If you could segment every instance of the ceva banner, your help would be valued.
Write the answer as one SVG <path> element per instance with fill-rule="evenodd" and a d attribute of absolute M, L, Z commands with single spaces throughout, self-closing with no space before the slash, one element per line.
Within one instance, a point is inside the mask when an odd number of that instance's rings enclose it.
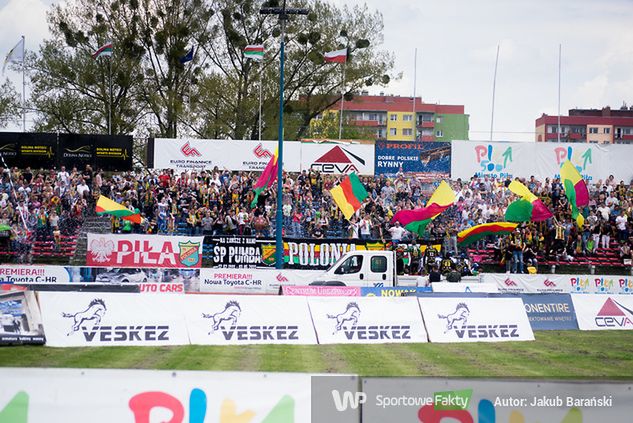
<path fill-rule="evenodd" d="M 204 237 L 144 235 L 126 234 L 96 234 L 88 233 L 86 261 L 88 266 L 105 267 L 137 267 L 160 268 L 201 268 L 202 256 L 202 247 Z"/>
<path fill-rule="evenodd" d="M 418 297 L 430 342 L 489 342 L 534 340 L 534 336 L 521 298 L 474 298 L 470 297 L 446 298 Z"/>
<path fill-rule="evenodd" d="M 310 317 L 310 312 L 305 297 L 261 296 L 241 296 L 212 295 L 208 296 L 186 296 L 186 303 L 185 312 L 191 344 L 210 345 L 249 344 L 318 344 Z"/>
<path fill-rule="evenodd" d="M 580 330 L 633 330 L 633 297 L 625 295 L 593 295 L 573 295 L 572 298 L 578 324 Z"/>
<path fill-rule="evenodd" d="M 301 143 L 301 170 L 316 171 L 322 174 L 332 174 L 336 175 L 347 174 L 354 172 L 360 175 L 374 175 L 374 157 L 375 149 L 374 145 L 360 144 L 318 143 Z"/>
<path fill-rule="evenodd" d="M 109 423 L 113 422 L 146 423 L 152 422 L 231 423 L 246 422 L 253 423 L 272 422 L 297 423 L 310 421 L 311 375 L 298 373 L 211 372 L 203 371 L 177 371 L 94 369 L 21 369 L 5 368 L 0 370 L 0 409 L 4 418 L 3 422 L 27 423 L 39 423 L 59 422 L 70 423 Z"/>
<path fill-rule="evenodd" d="M 60 292 L 39 292 L 39 298 L 43 322 L 48 346 L 64 347 L 77 346 L 137 346 L 184 345 L 189 343 L 180 296 L 169 296 L 158 294 L 135 295 L 108 293 Z"/>
<path fill-rule="evenodd" d="M 418 142 L 396 141 L 376 141 L 375 146 L 375 171 L 376 175 L 394 175 L 400 171 L 409 174 L 413 174 L 424 177 L 431 177 L 439 179 L 449 177 L 451 161 L 451 147 L 450 143 L 444 142 Z"/>
<path fill-rule="evenodd" d="M 153 140 L 154 146 L 151 168 L 160 169 L 174 169 L 178 171 L 197 170 L 228 169 L 234 171 L 262 171 L 273 157 L 277 147 L 277 141 L 224 140 L 198 139 L 189 138 L 177 139 L 158 138 Z M 292 172 L 300 172 L 301 142 L 286 142 L 284 144 L 284 170 Z"/>
<path fill-rule="evenodd" d="M 520 296 L 523 301 L 527 315 L 533 330 L 577 330 L 578 328 L 574 307 L 569 294 L 524 294 Z"/>
<path fill-rule="evenodd" d="M 427 337 L 419 307 L 415 298 L 355 298 L 325 297 L 323 298 L 307 298 L 311 314 L 320 344 L 349 343 L 402 343 L 427 342 Z"/>

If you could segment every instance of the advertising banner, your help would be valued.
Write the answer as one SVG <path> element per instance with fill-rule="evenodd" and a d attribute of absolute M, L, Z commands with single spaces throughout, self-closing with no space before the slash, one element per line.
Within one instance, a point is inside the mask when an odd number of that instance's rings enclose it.
<path fill-rule="evenodd" d="M 534 174 L 534 162 L 536 158 L 534 143 L 483 142 L 475 141 L 453 141 L 451 155 L 451 175 L 452 179 L 470 180 L 473 176 L 482 178 L 486 177 L 499 178 L 529 177 Z"/>
<path fill-rule="evenodd" d="M 358 144 L 320 143 L 301 143 L 301 170 L 312 170 L 320 172 L 322 174 L 332 174 L 336 175 L 347 174 L 354 172 L 360 175 L 374 175 L 375 150 L 374 145 Z"/>
<path fill-rule="evenodd" d="M 277 141 L 224 140 L 184 138 L 180 139 L 154 138 L 153 165 L 150 161 L 149 167 L 156 169 L 176 169 L 177 171 L 196 170 L 228 169 L 232 171 L 262 171 L 273 156 L 277 148 Z M 284 170 L 291 172 L 300 172 L 301 150 L 301 143 L 285 141 L 284 146 Z"/>
<path fill-rule="evenodd" d="M 250 294 L 279 294 L 279 290 L 280 286 L 289 285 L 307 285 L 323 272 L 319 271 L 305 270 L 289 270 L 285 269 L 281 270 L 271 269 L 235 269 L 213 268 L 202 268 L 200 271 L 200 278 L 199 289 L 192 292 L 211 293 L 224 293 L 231 294 L 235 293 Z"/>
<path fill-rule="evenodd" d="M 633 168 L 631 165 L 630 158 L 633 154 L 633 147 L 629 144 L 610 144 L 608 145 L 604 145 L 608 150 L 608 165 L 605 169 L 610 175 L 613 174 L 617 182 L 623 181 L 627 183 L 633 179 Z"/>
<path fill-rule="evenodd" d="M 626 295 L 571 295 L 578 324 L 580 330 L 633 330 L 633 297 Z"/>
<path fill-rule="evenodd" d="M 282 287 L 282 295 L 291 296 L 348 296 L 353 297 L 361 295 L 361 288 L 357 287 L 341 286 L 298 286 L 288 285 Z"/>
<path fill-rule="evenodd" d="M 75 346 L 137 346 L 184 345 L 189 343 L 185 321 L 182 311 L 182 304 L 179 300 L 185 297 L 149 294 L 148 295 L 104 293 L 61 292 L 40 292 L 39 297 L 42 316 L 48 346 L 64 347 Z"/>
<path fill-rule="evenodd" d="M 315 298 L 309 297 L 308 301 L 309 307 L 320 344 L 347 343 L 402 343 L 427 342 L 427 336 L 418 303 L 415 298 L 351 298 L 329 297 Z"/>
<path fill-rule="evenodd" d="M 584 293 L 607 294 L 624 295 L 633 294 L 633 277 L 629 276 L 605 275 L 561 275 L 564 279 L 564 283 L 570 287 L 571 293 Z"/>
<path fill-rule="evenodd" d="M 139 293 L 154 293 L 177 294 L 185 294 L 185 288 L 183 282 L 175 282 L 173 283 L 143 283 L 139 284 Z"/>
<path fill-rule="evenodd" d="M 360 290 L 362 296 L 373 297 L 397 297 L 410 296 L 415 297 L 419 293 L 427 293 L 432 292 L 432 288 L 430 286 L 426 287 L 361 287 Z"/>
<path fill-rule="evenodd" d="M 554 143 L 544 142 L 534 144 L 536 153 L 536 161 L 530 164 L 536 167 L 535 176 L 539 177 L 539 179 L 559 177 L 560 168 L 566 160 L 570 160 L 588 183 L 595 183 L 600 179 L 606 179 L 611 171 L 609 163 L 609 153 L 607 147 L 596 144 L 576 143 Z"/>
<path fill-rule="evenodd" d="M 469 297 L 449 298 L 418 297 L 430 342 L 490 342 L 535 340 L 522 300 L 518 298 L 475 298 Z"/>
<path fill-rule="evenodd" d="M 114 422 L 137 423 L 163 422 L 180 423 L 186 422 L 195 423 L 270 423 L 274 422 L 295 423 L 310 421 L 311 374 L 287 373 L 221 372 L 94 369 L 18 369 L 6 368 L 0 370 L 0 409 L 7 422 L 18 423 L 27 423 L 48 423 L 52 422 L 75 423 L 110 423 Z"/>
<path fill-rule="evenodd" d="M 29 166 L 33 169 L 50 169 L 56 167 L 58 150 L 57 152 L 57 134 L 43 133 L 2 132 L 0 135 L 0 153 L 9 168 L 15 166 L 22 167 Z"/>
<path fill-rule="evenodd" d="M 439 179 L 444 178 L 448 178 L 450 174 L 451 158 L 451 147 L 450 143 L 444 142 L 417 142 L 395 141 L 384 141 L 378 140 L 375 145 L 375 175 L 394 175 L 400 171 L 405 173 L 423 177 L 431 177 Z"/>
<path fill-rule="evenodd" d="M 498 293 L 499 290 L 496 284 L 490 283 L 476 283 L 460 282 L 456 283 L 444 282 L 435 282 L 430 284 L 433 292 L 467 293 Z"/>
<path fill-rule="evenodd" d="M 314 331 L 307 302 L 304 297 L 262 296 L 243 296 L 209 295 L 207 296 L 186 296 L 183 304 L 191 343 L 203 345 L 254 344 L 316 344 L 317 340 Z"/>
<path fill-rule="evenodd" d="M 90 165 L 95 170 L 99 169 L 109 171 L 123 171 L 132 169 L 133 140 L 132 136 L 116 135 L 118 136 L 86 134 L 74 134 L 60 133 L 58 137 L 59 147 L 58 161 L 68 169 L 75 167 L 80 170 L 84 170 L 86 165 Z"/>
<path fill-rule="evenodd" d="M 481 275 L 483 283 L 494 284 L 498 287 L 498 292 L 519 294 L 530 293 L 530 294 L 543 293 L 562 294 L 571 292 L 571 286 L 569 282 L 569 276 L 563 275 L 541 274 L 504 274 L 484 273 Z"/>
<path fill-rule="evenodd" d="M 577 330 L 578 326 L 573 305 L 570 294 L 524 294 L 520 296 L 523 301 L 527 315 L 533 330 Z"/>
<path fill-rule="evenodd" d="M 71 275 L 64 266 L 44 265 L 13 265 L 5 264 L 0 267 L 0 283 L 23 284 L 44 284 L 67 283 L 71 282 Z"/>
<path fill-rule="evenodd" d="M 565 423 L 598 422 L 625 422 L 630 415 L 630 405 L 633 400 L 633 385 L 629 383 L 607 383 L 592 381 L 556 382 L 540 380 L 521 381 L 517 380 L 494 380 L 439 378 L 363 378 L 362 387 L 365 401 L 362 407 L 362 423 L 402 422 L 447 423 L 507 423 L 532 422 Z"/>
<path fill-rule="evenodd" d="M 0 291 L 0 345 L 6 345 L 29 344 L 42 345 L 45 343 L 45 339 L 40 312 L 34 293 L 29 291 L 3 291 Z"/>
<path fill-rule="evenodd" d="M 180 268 L 201 268 L 202 256 L 202 246 L 204 237 L 143 235 L 129 234 L 96 234 L 88 233 L 88 248 L 86 256 L 87 266 L 114 267 Z"/>

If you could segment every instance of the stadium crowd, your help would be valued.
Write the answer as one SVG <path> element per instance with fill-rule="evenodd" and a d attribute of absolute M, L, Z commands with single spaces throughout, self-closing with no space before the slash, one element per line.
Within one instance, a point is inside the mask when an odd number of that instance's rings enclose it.
<path fill-rule="evenodd" d="M 274 234 L 276 189 L 265 190 L 251 208 L 254 196 L 252 188 L 259 174 L 255 172 L 234 172 L 219 169 L 183 172 L 173 170 L 125 172 L 108 174 L 87 167 L 83 170 L 62 168 L 58 170 L 0 169 L 0 224 L 11 226 L 4 236 L 14 251 L 26 248 L 35 239 L 52 239 L 57 242 L 62 235 L 75 231 L 86 215 L 93 213 L 96 197 L 103 195 L 140 213 L 145 219 L 139 226 L 118 218 L 112 218 L 113 232 L 206 235 L 241 235 L 270 236 Z M 540 181 L 532 177 L 521 181 L 548 206 L 555 216 L 544 222 L 522 224 L 511 236 L 479 241 L 477 247 L 492 246 L 495 250 L 495 258 L 506 265 L 507 271 L 524 272 L 528 266 L 536 266 L 538 259 L 569 261 L 581 256 L 590 256 L 617 241 L 621 260 L 631 260 L 631 218 L 633 211 L 633 185 L 612 178 L 588 184 L 591 201 L 582 212 L 586 216 L 584 228 L 578 228 L 572 220 L 570 208 L 559 180 L 550 178 Z M 348 223 L 328 193 L 340 177 L 304 171 L 299 174 L 283 174 L 283 231 L 285 236 L 297 238 L 352 238 L 408 242 L 419 237 L 390 220 L 398 210 L 422 207 L 434 189 L 434 184 L 400 173 L 393 176 L 360 177 L 369 195 L 356 214 Z M 421 240 L 440 240 L 443 254 L 458 255 L 457 232 L 476 224 L 504 220 L 505 209 L 516 197 L 507 188 L 511 181 L 474 177 L 467 181 L 449 181 L 456 194 L 456 204 L 432 222 Z"/>

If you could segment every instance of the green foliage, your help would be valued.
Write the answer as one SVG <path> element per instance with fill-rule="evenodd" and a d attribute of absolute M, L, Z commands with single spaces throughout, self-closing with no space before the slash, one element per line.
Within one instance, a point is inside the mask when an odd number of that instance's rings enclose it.
<path fill-rule="evenodd" d="M 16 121 L 20 114 L 21 110 L 20 97 L 8 78 L 0 87 L 0 127 L 5 127 L 8 123 Z"/>

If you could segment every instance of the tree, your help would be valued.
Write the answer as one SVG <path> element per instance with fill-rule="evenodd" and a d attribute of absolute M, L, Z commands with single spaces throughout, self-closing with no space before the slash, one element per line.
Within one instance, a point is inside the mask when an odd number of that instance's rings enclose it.
<path fill-rule="evenodd" d="M 4 127 L 9 123 L 16 120 L 19 116 L 21 109 L 20 98 L 10 81 L 7 79 L 0 87 L 0 127 Z"/>
<path fill-rule="evenodd" d="M 306 133 L 306 137 L 317 139 L 337 139 L 339 132 L 339 118 L 338 113 L 329 113 L 325 112 L 320 119 L 316 119 L 312 121 L 309 128 Z M 342 139 L 371 140 L 375 139 L 376 135 L 374 130 L 370 128 L 351 125 L 346 120 L 344 115 L 344 118 L 342 128 Z"/>

